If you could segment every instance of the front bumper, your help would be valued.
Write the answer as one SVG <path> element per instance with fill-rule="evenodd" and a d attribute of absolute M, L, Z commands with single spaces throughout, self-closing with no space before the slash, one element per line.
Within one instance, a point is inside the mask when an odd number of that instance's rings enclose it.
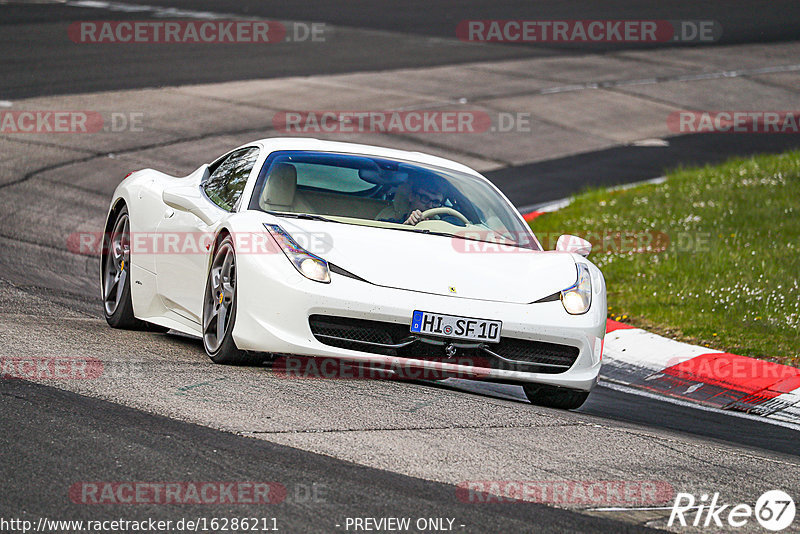
<path fill-rule="evenodd" d="M 535 304 L 515 304 L 478 300 L 381 287 L 333 273 L 330 285 L 311 281 L 294 272 L 278 268 L 278 276 L 266 276 L 257 258 L 239 256 L 236 321 L 233 333 L 235 344 L 243 350 L 333 358 L 378 365 L 383 368 L 416 367 L 463 376 L 473 374 L 485 380 L 540 383 L 587 391 L 595 384 L 600 370 L 602 340 L 605 333 L 605 292 L 594 295 L 591 309 L 585 315 L 568 315 L 559 301 Z M 501 337 L 547 342 L 577 347 L 580 351 L 574 363 L 567 371 L 556 373 L 540 373 L 517 370 L 480 368 L 437 361 L 400 357 L 335 347 L 323 343 L 313 335 L 309 322 L 310 315 L 324 315 L 393 323 L 408 328 L 414 309 L 447 314 L 498 320 L 503 322 Z"/>

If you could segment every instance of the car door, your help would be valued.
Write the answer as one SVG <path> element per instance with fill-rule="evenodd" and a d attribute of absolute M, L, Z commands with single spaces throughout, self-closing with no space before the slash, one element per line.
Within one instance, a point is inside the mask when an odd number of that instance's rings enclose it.
<path fill-rule="evenodd" d="M 216 225 L 208 226 L 195 215 L 167 207 L 158 228 L 160 239 L 160 250 L 156 260 L 157 285 L 165 305 L 176 313 L 199 324 L 202 313 L 202 305 L 207 273 L 208 259 Z M 220 209 L 220 219 L 228 212 L 235 211 L 260 150 L 256 147 L 249 147 L 234 151 L 210 167 L 211 175 L 200 186 L 209 202 L 215 204 Z"/>

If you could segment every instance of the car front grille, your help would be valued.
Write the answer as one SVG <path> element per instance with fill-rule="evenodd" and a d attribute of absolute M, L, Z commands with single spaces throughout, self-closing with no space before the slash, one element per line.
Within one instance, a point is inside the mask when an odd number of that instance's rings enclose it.
<path fill-rule="evenodd" d="M 323 336 L 344 341 L 351 340 L 351 341 L 371 343 L 388 345 L 393 344 L 393 339 L 388 330 L 380 325 L 363 324 L 359 325 L 353 324 L 340 324 L 320 322 L 316 322 L 316 324 L 312 323 L 313 332 L 317 337 Z"/>
<path fill-rule="evenodd" d="M 537 363 L 570 367 L 578 357 L 579 351 L 578 347 L 559 344 L 510 338 L 504 338 L 498 345 L 488 345 L 489 349 L 506 359 L 520 362 Z"/>
<path fill-rule="evenodd" d="M 451 341 L 426 337 L 411 333 L 407 325 L 326 315 L 310 315 L 309 320 L 311 331 L 317 340 L 329 346 L 377 354 L 407 358 L 446 361 L 454 356 L 448 357 L 444 347 Z M 471 358 L 475 366 L 507 370 L 554 374 L 565 372 L 573 365 L 579 354 L 579 348 L 574 346 L 504 337 L 499 343 L 487 344 L 472 343 L 462 340 L 451 340 L 456 346 L 457 357 Z"/>

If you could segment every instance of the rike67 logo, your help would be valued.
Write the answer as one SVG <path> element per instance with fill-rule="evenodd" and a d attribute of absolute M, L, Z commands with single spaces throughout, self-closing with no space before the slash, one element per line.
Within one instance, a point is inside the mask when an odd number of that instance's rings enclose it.
<path fill-rule="evenodd" d="M 771 490 L 762 494 L 757 500 L 754 506 L 743 503 L 733 505 L 720 503 L 719 492 L 712 495 L 703 494 L 697 499 L 694 495 L 687 493 L 677 493 L 667 525 L 669 527 L 702 527 L 719 528 L 728 527 L 739 528 L 748 525 L 754 518 L 764 529 L 775 532 L 781 531 L 792 525 L 796 512 L 794 500 L 786 493 L 780 490 Z"/>

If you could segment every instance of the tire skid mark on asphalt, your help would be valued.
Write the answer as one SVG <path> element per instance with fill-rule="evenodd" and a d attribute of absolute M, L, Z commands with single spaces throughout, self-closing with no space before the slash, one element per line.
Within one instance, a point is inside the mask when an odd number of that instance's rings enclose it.
<path fill-rule="evenodd" d="M 56 170 L 76 164 L 87 163 L 91 161 L 116 155 L 134 154 L 138 152 L 161 148 L 168 148 L 175 145 L 217 137 L 232 136 L 255 133 L 274 132 L 274 128 L 269 127 L 257 128 L 234 129 L 209 132 L 194 136 L 186 136 L 160 142 L 140 145 L 108 151 L 95 151 L 86 156 L 63 161 L 38 168 L 27 172 L 19 179 L 0 184 L 0 189 L 18 185 L 32 179 L 45 172 Z M 58 146 L 66 150 L 82 150 Z"/>
<path fill-rule="evenodd" d="M 226 377 L 219 377 L 210 381 L 206 381 L 194 384 L 184 386 L 180 386 L 176 388 L 180 393 L 175 393 L 179 395 L 184 394 L 184 392 L 207 386 L 215 386 L 220 382 L 226 380 Z"/>
<path fill-rule="evenodd" d="M 40 139 L 30 139 L 19 137 L 14 137 L 7 135 L 0 134 L 0 139 L 6 142 L 41 147 L 53 148 L 78 152 L 83 152 L 89 154 L 93 154 L 97 152 L 86 148 L 84 148 L 64 145 L 56 143 L 43 141 Z"/>

